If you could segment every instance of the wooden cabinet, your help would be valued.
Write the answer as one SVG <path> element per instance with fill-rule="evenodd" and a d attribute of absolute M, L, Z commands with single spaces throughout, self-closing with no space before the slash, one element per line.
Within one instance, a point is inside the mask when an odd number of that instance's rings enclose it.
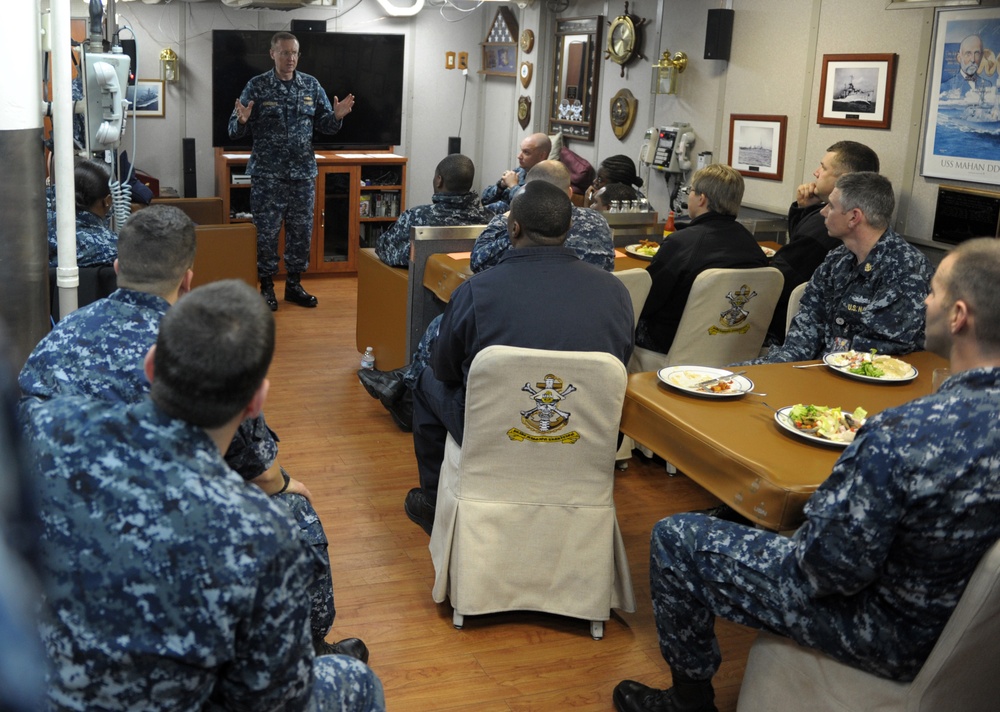
<path fill-rule="evenodd" d="M 378 236 L 393 225 L 397 217 L 405 208 L 406 158 L 389 152 L 354 153 L 325 151 L 317 153 L 318 175 L 316 181 L 315 211 L 309 271 L 313 273 L 356 273 L 358 250 L 363 247 L 373 247 Z M 250 178 L 245 173 L 249 152 L 228 152 L 216 148 L 216 194 L 221 197 L 227 222 L 247 222 L 251 221 L 250 198 Z M 283 253 L 283 233 L 279 238 L 279 255 Z M 278 272 L 285 272 L 282 263 Z"/>

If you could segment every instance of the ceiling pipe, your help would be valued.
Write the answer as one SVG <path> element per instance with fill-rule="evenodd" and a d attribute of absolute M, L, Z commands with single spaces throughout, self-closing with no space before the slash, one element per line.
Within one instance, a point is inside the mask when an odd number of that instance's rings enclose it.
<path fill-rule="evenodd" d="M 395 17 L 406 17 L 413 16 L 420 12 L 424 6 L 424 0 L 415 0 L 412 6 L 408 8 L 401 8 L 390 3 L 389 0 L 378 0 L 379 4 L 388 15 Z"/>

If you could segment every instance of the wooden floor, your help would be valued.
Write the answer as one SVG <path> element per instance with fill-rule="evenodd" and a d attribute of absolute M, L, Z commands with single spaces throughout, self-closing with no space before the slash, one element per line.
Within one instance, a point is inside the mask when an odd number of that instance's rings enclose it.
<path fill-rule="evenodd" d="M 356 278 L 310 278 L 305 286 L 320 299 L 318 309 L 304 309 L 281 301 L 277 315 L 278 340 L 265 416 L 280 438 L 280 462 L 309 487 L 329 538 L 337 611 L 332 640 L 357 635 L 371 648 L 370 664 L 383 682 L 388 709 L 394 712 L 469 710 L 485 712 L 584 710 L 611 711 L 613 687 L 622 679 L 633 678 L 654 686 L 669 687 L 669 672 L 659 652 L 648 593 L 648 539 L 653 523 L 668 514 L 716 505 L 716 498 L 682 476 L 668 477 L 662 467 L 632 459 L 629 469 L 617 474 L 615 492 L 618 516 L 627 548 L 639 610 L 632 614 L 613 613 L 601 642 L 590 639 L 588 622 L 540 614 L 519 613 L 467 618 L 463 631 L 453 629 L 451 606 L 432 601 L 433 572 L 424 532 L 405 517 L 402 504 L 407 491 L 418 484 L 411 436 L 398 430 L 380 404 L 368 396 L 355 377 L 360 358 L 355 344 Z M 733 712 L 753 631 L 724 621 L 717 622 L 724 663 L 715 681 L 719 711 Z"/>

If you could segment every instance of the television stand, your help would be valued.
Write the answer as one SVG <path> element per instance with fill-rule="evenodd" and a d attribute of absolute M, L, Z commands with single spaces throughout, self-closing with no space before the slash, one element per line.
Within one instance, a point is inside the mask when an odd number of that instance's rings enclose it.
<path fill-rule="evenodd" d="M 335 150 L 316 150 L 318 170 L 316 182 L 315 217 L 309 269 L 311 273 L 356 274 L 359 248 L 374 247 L 376 238 L 395 223 L 396 218 L 405 208 L 407 158 L 389 151 L 339 149 Z M 224 218 L 227 223 L 250 222 L 250 181 L 245 171 L 250 155 L 248 151 L 230 151 L 216 147 L 215 166 L 216 194 L 223 199 Z M 284 234 L 279 235 L 279 257 L 284 251 Z M 285 273 L 283 262 L 279 266 L 279 273 Z"/>

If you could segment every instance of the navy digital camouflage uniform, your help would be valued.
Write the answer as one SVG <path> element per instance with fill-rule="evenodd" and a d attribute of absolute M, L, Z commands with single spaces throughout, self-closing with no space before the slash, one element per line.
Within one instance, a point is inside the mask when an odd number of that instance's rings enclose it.
<path fill-rule="evenodd" d="M 829 353 L 847 350 L 868 351 L 873 349 L 886 354 L 906 354 L 924 346 L 924 300 L 928 292 L 932 269 L 926 257 L 890 228 L 882 235 L 862 263 L 843 245 L 831 251 L 814 273 L 803 294 L 798 312 L 781 347 L 773 348 L 765 356 L 746 363 L 774 363 L 815 359 Z"/>
<path fill-rule="evenodd" d="M 125 406 L 84 397 L 62 397 L 43 402 L 31 399 L 25 408 L 28 435 L 34 447 L 34 471 L 40 483 L 43 530 L 41 541 L 48 592 L 41 633 L 51 663 L 48 688 L 50 709 L 165 710 L 385 710 L 381 684 L 370 669 L 355 659 L 337 655 L 315 658 L 309 633 L 309 604 L 301 592 L 313 577 L 312 557 L 284 510 L 255 487 L 244 483 L 226 464 L 206 430 L 164 414 L 150 399 Z"/>
<path fill-rule="evenodd" d="M 572 206 L 572 222 L 564 246 L 574 251 L 584 261 L 608 271 L 614 271 L 615 251 L 611 229 L 603 215 L 594 209 Z M 498 214 L 489 223 L 486 229 L 475 241 L 470 258 L 470 267 L 473 272 L 479 272 L 498 263 L 503 254 L 512 247 L 507 230 L 507 216 Z"/>
<path fill-rule="evenodd" d="M 576 253 L 581 260 L 608 271 L 614 271 L 615 251 L 610 227 L 602 214 L 595 210 L 573 206 L 572 221 L 564 246 Z M 507 230 L 507 216 L 497 215 L 491 219 L 486 229 L 476 240 L 471 254 L 470 265 L 473 272 L 479 272 L 496 264 L 506 252 L 512 248 Z M 431 349 L 437 337 L 441 318 L 440 314 L 430 322 L 419 343 L 411 361 L 404 374 L 404 381 L 409 388 L 413 389 L 422 370 L 429 364 Z"/>
<path fill-rule="evenodd" d="M 234 109 L 227 129 L 230 137 L 236 139 L 251 133 L 254 141 L 246 173 L 251 176 L 251 209 L 258 236 L 258 275 L 269 278 L 278 271 L 278 236 L 283 220 L 285 227 L 285 268 L 290 273 L 303 273 L 308 266 L 314 214 L 315 178 L 318 172 L 312 142 L 314 128 L 329 135 L 340 131 L 343 122 L 337 119 L 324 89 L 313 76 L 297 71 L 289 82 L 282 82 L 272 70 L 254 77 L 248 82 L 239 99 L 242 104 L 254 103 L 250 119 L 241 126 Z"/>
<path fill-rule="evenodd" d="M 106 222 L 90 211 L 76 210 L 76 232 L 77 266 L 84 267 L 111 264 L 117 259 L 117 235 L 107 226 Z M 55 195 L 54 186 L 47 186 L 46 192 L 48 243 L 49 267 L 58 267 Z"/>
<path fill-rule="evenodd" d="M 137 403 L 150 391 L 143 369 L 144 356 L 156 340 L 160 320 L 170 306 L 166 300 L 152 294 L 120 288 L 107 297 L 85 306 L 62 319 L 31 353 L 19 375 L 19 383 L 23 396 L 46 400 L 57 396 L 78 395 L 118 403 Z M 328 541 L 319 518 L 309 501 L 301 495 L 287 493 L 274 496 L 290 511 L 314 554 L 317 579 L 307 588 L 312 607 L 313 638 L 324 638 L 331 628 L 335 615 L 332 578 L 328 555 Z M 242 422 L 225 456 L 226 463 L 246 480 L 252 480 L 271 467 L 277 455 L 277 439 L 262 416 Z"/>
<path fill-rule="evenodd" d="M 487 224 L 494 214 L 482 206 L 478 195 L 474 191 L 462 194 L 438 193 L 433 194 L 431 204 L 418 206 L 406 210 L 401 214 L 392 227 L 377 238 L 375 247 L 376 255 L 385 264 L 398 267 L 406 267 L 409 263 L 410 228 L 416 226 L 450 226 Z"/>
<path fill-rule="evenodd" d="M 700 681 L 712 677 L 721 660 L 713 629 L 715 616 L 783 635 L 857 668 L 891 679 L 911 680 L 921 668 L 951 614 L 979 560 L 1000 536 L 1000 432 L 1000 368 L 979 368 L 955 374 L 936 393 L 871 417 L 835 464 L 832 473 L 805 504 L 805 522 L 791 538 L 696 514 L 680 514 L 663 520 L 654 527 L 651 545 L 651 590 L 661 652 L 673 671 Z"/>
<path fill-rule="evenodd" d="M 513 187 L 506 187 L 502 190 L 498 187 L 499 181 L 484 188 L 481 194 L 481 201 L 484 207 L 493 213 L 504 213 L 509 210 L 511 201 L 525 183 L 527 172 L 519 166 L 513 169 L 518 178 L 518 183 Z"/>
<path fill-rule="evenodd" d="M 16 390 L 13 375 L 5 362 L 0 368 L 0 490 L 5 494 L 0 501 L 0 619 L 0 709 L 4 712 L 35 712 L 43 708 L 45 658 L 37 626 L 37 603 L 41 594 L 39 578 L 42 563 L 38 543 L 41 531 L 36 488 L 37 480 L 26 468 L 24 442 L 15 416 Z M 0 333 L 0 349 L 7 350 L 9 341 Z"/>

